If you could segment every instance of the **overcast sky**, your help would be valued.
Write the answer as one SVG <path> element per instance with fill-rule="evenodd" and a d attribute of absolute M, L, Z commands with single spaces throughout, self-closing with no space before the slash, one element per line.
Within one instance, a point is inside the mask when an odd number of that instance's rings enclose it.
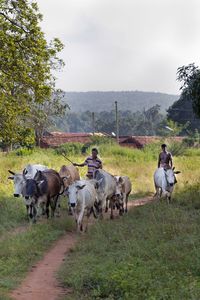
<path fill-rule="evenodd" d="M 125 90 L 155 91 L 178 94 L 180 85 L 176 80 L 177 67 L 194 62 L 200 66 L 200 0 L 55 0 L 37 0 L 40 11 L 43 15 L 42 28 L 48 40 L 58 36 L 66 46 L 61 55 L 66 64 L 64 70 L 56 74 L 58 80 L 56 85 L 66 91 L 84 91 L 99 90 L 103 91 L 112 90 L 118 91 Z"/>

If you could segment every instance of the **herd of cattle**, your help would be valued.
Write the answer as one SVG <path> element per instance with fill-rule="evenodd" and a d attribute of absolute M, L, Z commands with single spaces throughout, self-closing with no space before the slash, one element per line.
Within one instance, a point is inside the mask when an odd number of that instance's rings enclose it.
<path fill-rule="evenodd" d="M 86 230 L 89 217 L 93 212 L 94 218 L 103 217 L 103 208 L 106 213 L 110 207 L 110 218 L 113 219 L 113 209 L 117 207 L 120 216 L 127 211 L 128 198 L 132 188 L 130 179 L 126 176 L 114 176 L 101 169 L 95 170 L 93 179 L 81 180 L 78 169 L 74 165 L 62 166 L 59 172 L 42 165 L 34 165 L 28 164 L 20 174 L 14 172 L 9 170 L 12 176 L 8 178 L 14 181 L 14 197 L 23 196 L 27 210 L 27 215 L 34 224 L 39 216 L 46 215 L 49 219 L 49 205 L 51 209 L 51 218 L 55 213 L 60 216 L 60 207 L 61 195 L 66 196 L 68 200 L 69 212 L 74 215 L 77 225 L 77 229 L 83 231 L 83 220 L 85 213 L 87 217 Z M 175 174 L 181 173 L 172 169 L 166 170 L 162 168 L 158 168 L 154 174 L 154 181 L 156 192 L 155 196 L 161 197 L 161 193 L 170 200 L 176 181 Z"/>
<path fill-rule="evenodd" d="M 113 176 L 100 168 L 94 172 L 94 179 L 81 180 L 79 174 L 78 170 L 74 165 L 62 166 L 59 172 L 42 165 L 34 165 L 28 164 L 20 174 L 10 170 L 8 171 L 11 175 L 8 178 L 14 181 L 14 196 L 18 197 L 22 196 L 26 206 L 28 216 L 33 223 L 42 215 L 49 217 L 49 206 L 51 209 L 51 217 L 53 217 L 55 213 L 60 215 L 60 203 L 62 195 L 67 196 L 69 208 L 69 214 L 70 212 L 74 215 L 77 225 L 77 229 L 81 231 L 83 230 L 83 219 L 86 211 L 87 221 L 85 229 L 87 229 L 88 219 L 92 212 L 95 217 L 103 218 L 103 208 L 107 212 L 110 207 L 111 212 L 110 217 L 113 218 L 113 209 L 116 207 L 119 211 L 119 215 L 121 215 L 125 212 L 127 212 L 127 207 L 128 197 L 132 188 L 130 180 L 127 176 Z"/>

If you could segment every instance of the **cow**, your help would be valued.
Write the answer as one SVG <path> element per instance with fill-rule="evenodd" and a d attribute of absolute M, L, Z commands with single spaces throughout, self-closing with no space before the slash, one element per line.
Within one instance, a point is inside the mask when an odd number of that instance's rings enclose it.
<path fill-rule="evenodd" d="M 22 195 L 24 196 L 30 219 L 35 223 L 39 214 L 39 209 L 42 205 L 46 207 L 47 218 L 49 218 L 49 204 L 51 208 L 51 217 L 53 217 L 55 210 L 57 206 L 57 201 L 61 190 L 63 185 L 62 180 L 57 172 L 53 170 L 49 169 L 42 171 L 37 171 L 37 172 L 33 179 L 28 179 L 24 178 L 25 180 L 25 184 L 23 188 Z"/>
<path fill-rule="evenodd" d="M 161 168 L 157 168 L 154 174 L 154 183 L 156 191 L 156 192 L 154 196 L 158 198 L 159 198 L 163 195 L 164 196 L 166 196 L 168 203 L 171 201 L 172 191 L 173 193 L 175 182 L 175 174 L 178 174 L 182 172 L 178 171 L 175 171 L 175 166 L 172 170 L 171 168 L 167 169 L 160 167 Z"/>
<path fill-rule="evenodd" d="M 78 168 L 74 167 L 76 166 L 71 165 L 65 166 L 67 165 L 63 165 L 60 169 L 59 174 L 60 176 L 63 180 L 64 186 L 66 190 L 74 181 L 79 180 L 80 180 L 80 176 L 79 173 Z"/>
<path fill-rule="evenodd" d="M 59 174 L 63 181 L 65 191 L 74 181 L 79 180 L 80 180 L 79 170 L 75 166 L 71 164 L 72 165 L 65 166 L 67 165 L 63 165 L 60 169 Z M 69 215 L 72 215 L 71 207 L 69 204 L 69 209 L 68 211 Z"/>
<path fill-rule="evenodd" d="M 46 166 L 38 164 L 28 164 L 24 169 L 22 173 L 22 174 L 14 172 L 10 170 L 7 171 L 13 176 L 10 176 L 7 178 L 14 181 L 14 197 L 20 197 L 21 194 L 25 183 L 25 179 L 33 179 L 38 169 L 42 171 L 48 169 Z"/>
<path fill-rule="evenodd" d="M 122 215 L 123 215 L 124 211 L 124 203 L 125 205 L 125 212 L 129 211 L 128 210 L 127 207 L 129 194 L 130 194 L 132 189 L 132 185 L 130 180 L 128 176 L 115 176 L 116 184 L 116 195 L 115 193 L 116 201 L 116 206 L 118 206 L 119 210 L 119 214 Z"/>
<path fill-rule="evenodd" d="M 111 214 L 110 217 L 112 220 L 114 216 L 113 213 L 113 208 L 116 191 L 116 182 L 114 176 L 105 171 L 101 169 L 97 169 L 99 170 L 95 170 L 94 175 L 94 179 L 97 180 L 97 195 L 100 217 L 103 218 L 103 207 L 105 207 L 105 212 L 109 211 L 108 210 L 108 201 L 110 201 Z"/>
<path fill-rule="evenodd" d="M 96 193 L 95 184 L 93 181 L 87 180 L 78 180 L 80 181 L 76 181 L 72 184 L 66 189 L 66 193 L 68 196 L 70 205 L 77 224 L 77 231 L 83 231 L 83 220 L 85 212 L 86 211 L 87 220 L 86 224 L 85 231 L 87 231 L 89 217 L 93 211 L 94 218 L 96 215 L 94 211 L 94 207 L 97 196 Z"/>

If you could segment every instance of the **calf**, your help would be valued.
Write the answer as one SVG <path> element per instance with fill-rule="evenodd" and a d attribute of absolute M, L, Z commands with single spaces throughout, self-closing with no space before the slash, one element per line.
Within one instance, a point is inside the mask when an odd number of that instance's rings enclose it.
<path fill-rule="evenodd" d="M 69 187 L 66 192 L 69 198 L 69 202 L 72 208 L 72 211 L 76 221 L 77 225 L 77 231 L 83 231 L 83 221 L 85 210 L 86 212 L 87 219 L 86 224 L 85 231 L 87 230 L 88 224 L 88 220 L 92 212 L 93 212 L 95 218 L 94 210 L 94 206 L 96 199 L 96 192 L 94 184 L 88 180 L 81 180 L 75 182 L 71 185 Z"/>
<path fill-rule="evenodd" d="M 127 207 L 128 203 L 128 199 L 129 195 L 130 194 L 132 189 L 132 185 L 130 180 L 129 177 L 125 176 L 115 176 L 116 184 L 116 204 L 119 208 L 119 213 L 121 216 L 124 212 L 124 203 L 125 205 L 125 212 L 129 211 L 128 210 Z"/>

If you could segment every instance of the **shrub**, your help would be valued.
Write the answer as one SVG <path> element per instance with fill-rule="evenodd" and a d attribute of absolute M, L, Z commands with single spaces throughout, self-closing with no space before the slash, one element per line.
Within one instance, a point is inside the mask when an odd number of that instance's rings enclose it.
<path fill-rule="evenodd" d="M 185 144 L 183 143 L 177 142 L 173 141 L 175 142 L 171 142 L 168 147 L 169 151 L 171 152 L 173 156 L 181 156 L 185 154 L 186 148 Z"/>
<path fill-rule="evenodd" d="M 79 156 L 82 152 L 83 144 L 79 143 L 66 143 L 59 146 L 59 147 L 55 149 L 56 154 L 62 155 L 60 154 L 71 155 L 75 155 L 78 154 Z"/>

